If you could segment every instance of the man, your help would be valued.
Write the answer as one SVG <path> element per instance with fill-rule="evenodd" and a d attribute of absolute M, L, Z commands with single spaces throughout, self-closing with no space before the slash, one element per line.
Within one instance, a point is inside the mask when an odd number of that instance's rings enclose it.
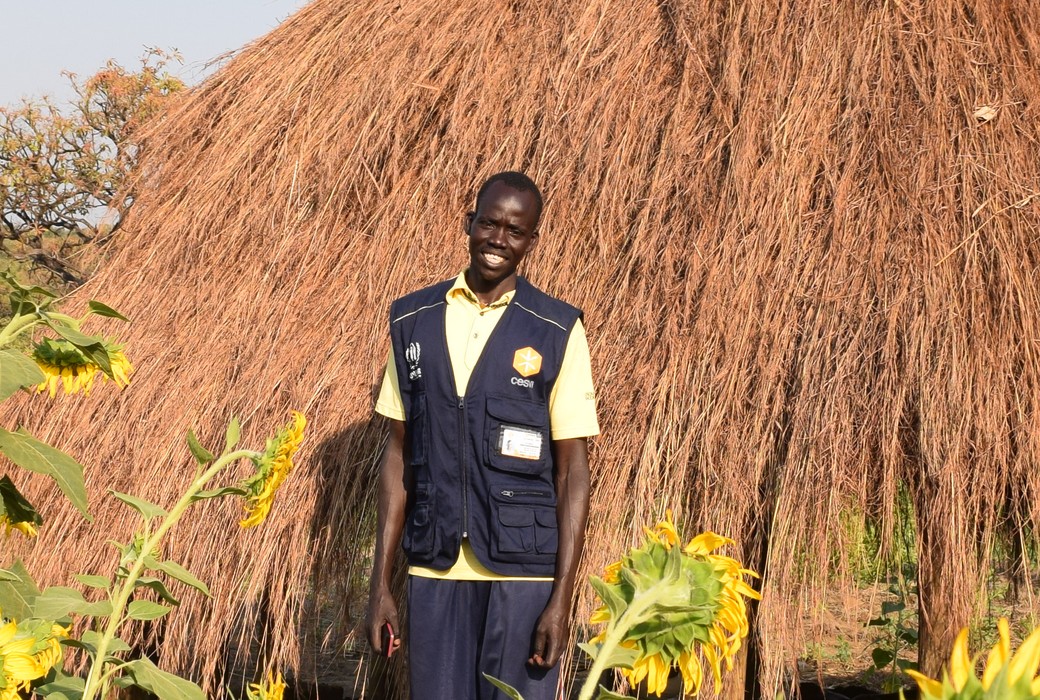
<path fill-rule="evenodd" d="M 465 215 L 463 227 L 469 239 L 470 266 L 456 278 L 418 291 L 392 303 L 390 317 L 391 349 L 376 410 L 391 419 L 390 436 L 380 464 L 377 533 L 368 612 L 368 637 L 373 647 L 391 655 L 400 643 L 398 611 L 390 591 L 394 552 L 402 541 L 409 563 L 409 652 L 412 700 L 487 700 L 505 697 L 483 678 L 484 672 L 511 684 L 529 700 L 553 700 L 558 686 L 558 662 L 568 640 L 571 602 L 588 512 L 589 482 L 586 438 L 599 433 L 586 337 L 578 310 L 538 290 L 517 274 L 517 267 L 538 242 L 542 197 L 536 185 L 522 173 L 504 172 L 490 177 L 478 191 L 475 210 Z"/>

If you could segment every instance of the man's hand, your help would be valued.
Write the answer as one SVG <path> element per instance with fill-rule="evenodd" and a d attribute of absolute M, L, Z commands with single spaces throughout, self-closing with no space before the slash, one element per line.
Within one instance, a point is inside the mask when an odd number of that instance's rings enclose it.
<path fill-rule="evenodd" d="M 385 585 L 373 586 L 370 593 L 366 625 L 368 639 L 373 650 L 382 655 L 391 656 L 401 645 L 399 634 L 400 628 L 397 607 L 390 591 Z M 394 634 L 388 653 L 384 639 L 385 627 L 388 622 Z"/>
<path fill-rule="evenodd" d="M 547 669 L 554 667 L 558 663 L 569 638 L 569 600 L 563 603 L 558 603 L 554 597 L 549 602 L 537 621 L 533 637 L 532 654 L 528 661 L 529 665 Z"/>

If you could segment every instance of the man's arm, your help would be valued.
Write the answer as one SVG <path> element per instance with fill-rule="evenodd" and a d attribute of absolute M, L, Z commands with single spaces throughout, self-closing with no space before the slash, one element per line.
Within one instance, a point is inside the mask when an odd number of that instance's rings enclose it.
<path fill-rule="evenodd" d="M 367 622 L 368 639 L 373 649 L 384 654 L 381 641 L 382 629 L 388 621 L 395 633 L 394 650 L 400 645 L 400 627 L 397 608 L 391 592 L 394 557 L 400 544 L 405 521 L 408 475 L 405 469 L 403 451 L 405 422 L 397 420 L 390 420 L 390 435 L 380 461 L 377 498 L 377 524 L 376 541 L 371 578 Z"/>
<path fill-rule="evenodd" d="M 555 478 L 557 498 L 558 546 L 555 577 L 551 596 L 535 627 L 530 664 L 550 668 L 558 663 L 569 638 L 571 607 L 577 570 L 583 549 L 589 506 L 590 480 L 586 437 L 552 441 L 552 447 L 556 473 Z"/>

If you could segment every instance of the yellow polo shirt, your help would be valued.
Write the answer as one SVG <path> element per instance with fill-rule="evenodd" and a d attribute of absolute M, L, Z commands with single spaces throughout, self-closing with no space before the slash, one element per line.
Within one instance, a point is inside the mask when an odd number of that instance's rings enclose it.
<path fill-rule="evenodd" d="M 599 434 L 589 349 L 583 324 L 579 318 L 570 334 L 559 373 L 549 399 L 550 433 L 553 440 L 587 437 Z M 446 295 L 445 330 L 449 354 L 457 389 L 461 394 L 465 394 L 472 371 L 488 339 L 516 292 L 508 292 L 490 305 L 483 306 L 468 286 L 462 272 Z M 464 539 L 457 562 L 447 571 L 414 566 L 409 568 L 409 574 L 427 577 L 460 580 L 532 580 L 551 581 L 553 577 L 525 577 L 503 576 L 490 571 L 479 562 L 468 542 Z M 375 411 L 391 419 L 404 421 L 406 416 L 391 347 Z"/>

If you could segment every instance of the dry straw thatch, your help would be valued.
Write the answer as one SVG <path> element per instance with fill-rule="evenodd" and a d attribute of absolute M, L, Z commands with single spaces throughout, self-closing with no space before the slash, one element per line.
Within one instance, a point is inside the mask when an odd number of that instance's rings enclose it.
<path fill-rule="evenodd" d="M 385 315 L 389 300 L 417 286 L 453 275 L 466 263 L 460 221 L 480 180 L 500 168 L 523 168 L 544 186 L 548 203 L 540 248 L 526 270 L 532 281 L 586 309 L 605 432 L 594 444 L 594 492 L 586 568 L 595 571 L 670 505 L 692 524 L 734 535 L 744 559 L 765 572 L 759 679 L 770 696 L 793 666 L 798 630 L 841 560 L 840 512 L 875 516 L 890 534 L 898 482 L 909 483 L 918 519 L 924 667 L 934 670 L 954 631 L 974 610 L 995 538 L 1035 529 L 1040 511 L 1040 308 L 1037 279 L 1040 193 L 1040 15 L 1033 0 L 763 1 L 348 2 L 316 0 L 235 58 L 169 113 L 147 143 L 147 181 L 117 251 L 77 299 L 104 298 L 135 319 L 123 336 L 141 370 L 123 395 L 22 403 L 18 415 L 34 431 L 85 457 L 99 528 L 83 524 L 41 483 L 29 493 L 52 519 L 31 555 L 33 569 L 49 582 L 67 581 L 69 572 L 105 570 L 114 558 L 102 541 L 130 529 L 133 517 L 101 494 L 105 486 L 166 500 L 190 477 L 179 435 L 191 424 L 213 442 L 232 413 L 245 418 L 247 437 L 257 442 L 294 407 L 306 411 L 313 426 L 299 466 L 263 529 L 239 531 L 235 505 L 210 505 L 182 528 L 170 553 L 214 585 L 213 601 L 191 596 L 163 629 L 162 663 L 213 680 L 229 637 L 266 615 L 268 650 L 290 666 L 318 640 L 306 622 L 314 590 L 344 613 L 363 581 L 371 533 L 373 466 L 386 427 L 372 418 L 372 395 L 386 354 Z"/>

